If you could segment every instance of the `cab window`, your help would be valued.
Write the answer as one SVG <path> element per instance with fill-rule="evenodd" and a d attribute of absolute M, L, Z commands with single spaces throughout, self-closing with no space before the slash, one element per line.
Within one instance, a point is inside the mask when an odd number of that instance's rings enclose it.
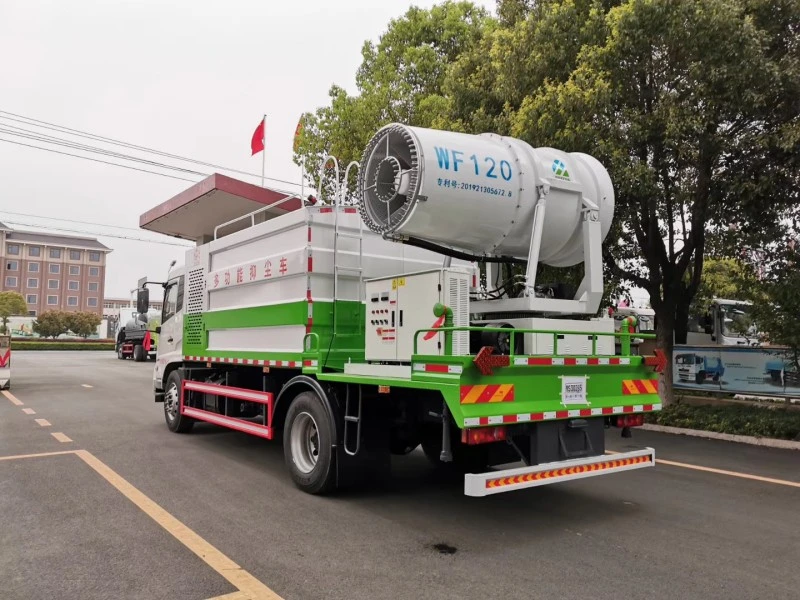
<path fill-rule="evenodd" d="M 182 278 L 172 280 L 168 283 L 168 287 L 165 291 L 164 302 L 162 316 L 162 324 L 174 316 L 182 308 L 183 296 L 183 283 Z"/>

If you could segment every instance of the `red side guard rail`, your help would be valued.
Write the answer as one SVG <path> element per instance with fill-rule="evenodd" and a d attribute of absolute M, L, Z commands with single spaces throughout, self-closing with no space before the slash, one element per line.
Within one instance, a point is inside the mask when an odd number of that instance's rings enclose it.
<path fill-rule="evenodd" d="M 272 419 L 273 415 L 273 394 L 269 392 L 263 392 L 208 383 L 183 380 L 181 388 L 180 403 L 180 413 L 185 416 L 204 421 L 267 439 L 273 439 Z M 205 410 L 187 406 L 184 403 L 185 394 L 192 391 L 206 393 L 233 399 L 266 405 L 266 424 L 257 424 L 237 418 Z"/>

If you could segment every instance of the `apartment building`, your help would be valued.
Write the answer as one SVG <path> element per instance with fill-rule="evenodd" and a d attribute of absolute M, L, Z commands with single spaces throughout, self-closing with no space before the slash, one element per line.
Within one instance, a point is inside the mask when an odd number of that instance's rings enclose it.
<path fill-rule="evenodd" d="M 107 318 L 119 317 L 121 314 L 129 317 L 131 312 L 135 310 L 135 300 L 133 297 L 128 299 L 122 298 L 105 298 L 103 304 L 103 308 L 102 315 Z M 151 288 L 151 297 L 150 306 L 151 310 L 160 312 L 162 308 L 162 301 L 152 298 L 158 294 Z M 156 290 L 159 292 L 162 290 Z"/>
<path fill-rule="evenodd" d="M 29 316 L 36 316 L 48 310 L 59 310 L 95 312 L 102 315 L 106 265 L 106 255 L 113 250 L 93 238 L 36 232 L 18 231 L 0 223 L 0 291 L 17 291 L 26 299 Z"/>

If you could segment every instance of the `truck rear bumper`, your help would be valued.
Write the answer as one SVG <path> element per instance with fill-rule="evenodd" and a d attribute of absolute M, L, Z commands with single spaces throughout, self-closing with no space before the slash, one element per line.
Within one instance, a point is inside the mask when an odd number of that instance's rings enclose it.
<path fill-rule="evenodd" d="M 466 474 L 464 482 L 464 493 L 468 496 L 479 497 L 543 485 L 655 466 L 655 452 L 651 447 L 624 453 L 560 461 L 526 467 L 494 471 L 477 474 Z"/>

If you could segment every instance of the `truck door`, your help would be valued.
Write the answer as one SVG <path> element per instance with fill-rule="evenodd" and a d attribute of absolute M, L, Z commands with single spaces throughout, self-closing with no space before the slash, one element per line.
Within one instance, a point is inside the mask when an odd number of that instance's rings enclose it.
<path fill-rule="evenodd" d="M 184 293 L 184 280 L 182 276 L 169 281 L 165 290 L 158 349 L 158 357 L 174 354 L 182 352 L 183 315 L 182 306 Z"/>

